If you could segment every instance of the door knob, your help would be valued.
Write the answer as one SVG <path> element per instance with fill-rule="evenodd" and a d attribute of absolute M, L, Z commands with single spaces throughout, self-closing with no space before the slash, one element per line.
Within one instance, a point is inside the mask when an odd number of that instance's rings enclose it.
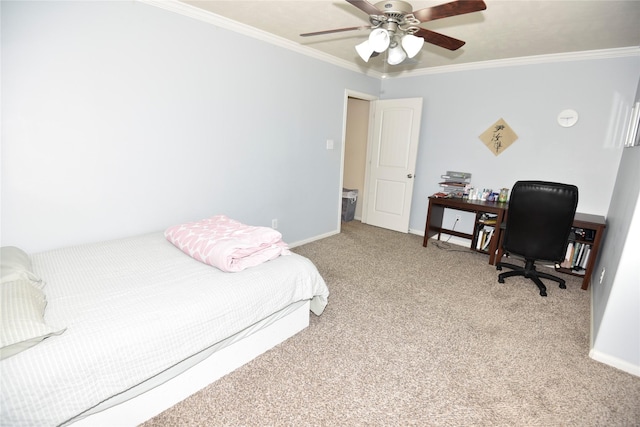
<path fill-rule="evenodd" d="M 407 178 L 413 178 L 413 173 L 412 175 L 411 173 L 407 175 Z"/>

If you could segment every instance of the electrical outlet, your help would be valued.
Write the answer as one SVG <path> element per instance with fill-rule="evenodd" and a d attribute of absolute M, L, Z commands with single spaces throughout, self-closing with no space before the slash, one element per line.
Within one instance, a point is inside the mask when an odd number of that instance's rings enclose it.
<path fill-rule="evenodd" d="M 272 219 L 272 224 L 271 228 L 276 229 L 278 228 L 278 220 L 276 219 Z"/>

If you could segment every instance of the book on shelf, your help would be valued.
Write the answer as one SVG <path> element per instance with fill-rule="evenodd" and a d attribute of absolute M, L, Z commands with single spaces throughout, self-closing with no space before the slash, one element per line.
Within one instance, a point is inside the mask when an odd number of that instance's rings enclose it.
<path fill-rule="evenodd" d="M 476 249 L 484 251 L 488 250 L 490 245 L 491 239 L 495 231 L 495 228 L 490 226 L 485 226 L 478 230 L 476 245 Z"/>
<path fill-rule="evenodd" d="M 556 267 L 571 270 L 575 273 L 584 274 L 591 251 L 591 245 L 586 243 L 574 241 L 568 242 L 564 260 L 561 264 L 556 264 Z"/>
<path fill-rule="evenodd" d="M 485 239 L 482 249 L 486 251 L 487 250 L 489 249 L 490 243 L 494 233 L 495 229 L 494 227 L 490 227 Z"/>
<path fill-rule="evenodd" d="M 574 247 L 571 241 L 567 246 L 567 248 L 563 262 L 556 266 L 560 268 L 570 269 L 571 265 L 570 259 L 571 261 L 571 258 L 572 260 Z"/>
<path fill-rule="evenodd" d="M 478 220 L 479 223 L 486 225 L 495 225 L 497 222 L 497 214 L 483 213 Z"/>
<path fill-rule="evenodd" d="M 572 265 L 572 268 L 578 265 L 584 250 L 584 245 L 581 244 L 577 242 L 573 244 L 577 247 L 574 251 L 574 254 L 571 265 Z"/>
<path fill-rule="evenodd" d="M 591 246 L 588 246 L 586 250 L 582 260 L 580 266 L 582 269 L 586 269 L 591 250 L 592 249 Z"/>

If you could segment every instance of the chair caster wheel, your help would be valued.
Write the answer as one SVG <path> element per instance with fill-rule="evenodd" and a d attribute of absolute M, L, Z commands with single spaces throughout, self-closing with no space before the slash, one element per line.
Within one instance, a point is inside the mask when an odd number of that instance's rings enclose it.
<path fill-rule="evenodd" d="M 502 271 L 502 267 L 501 265 L 497 265 L 496 268 L 496 270 L 501 271 Z"/>
<path fill-rule="evenodd" d="M 561 289 L 566 289 L 566 284 L 560 284 L 559 287 Z"/>
<path fill-rule="evenodd" d="M 547 295 L 546 291 L 540 291 L 540 296 L 546 297 Z"/>
<path fill-rule="evenodd" d="M 504 283 L 505 283 L 504 279 L 499 277 L 498 280 L 498 282 L 503 284 Z"/>

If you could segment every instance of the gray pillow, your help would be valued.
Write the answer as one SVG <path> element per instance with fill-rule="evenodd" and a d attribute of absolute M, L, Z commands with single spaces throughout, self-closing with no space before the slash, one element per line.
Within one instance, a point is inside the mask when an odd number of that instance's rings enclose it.
<path fill-rule="evenodd" d="M 30 258 L 24 251 L 16 247 L 8 246 L 0 248 L 0 284 L 22 279 L 32 281 L 34 285 L 41 289 L 45 285 L 40 278 L 31 271 L 32 268 Z"/>
<path fill-rule="evenodd" d="M 46 324 L 43 317 L 47 301 L 44 292 L 35 286 L 31 280 L 22 279 L 9 282 L 0 283 L 0 360 L 12 356 L 37 344 L 47 337 L 63 333 L 66 328 L 55 328 Z"/>

